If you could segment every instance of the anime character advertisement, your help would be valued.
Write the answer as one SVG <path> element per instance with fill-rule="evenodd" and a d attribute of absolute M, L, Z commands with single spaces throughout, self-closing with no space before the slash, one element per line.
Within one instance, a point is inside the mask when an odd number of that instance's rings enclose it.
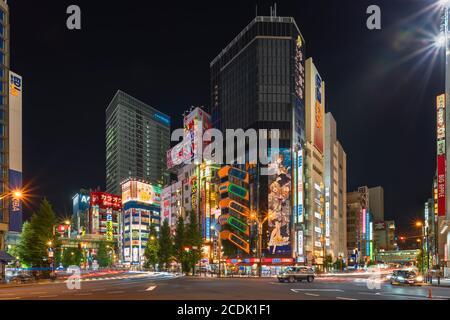
<path fill-rule="evenodd" d="M 291 155 L 289 149 L 279 149 L 278 153 L 269 166 L 269 172 L 274 173 L 268 176 L 268 185 L 269 189 L 268 196 L 268 203 L 269 217 L 268 221 L 269 243 L 269 254 L 291 254 L 290 238 L 291 208 Z M 269 149 L 269 156 L 272 157 L 273 149 Z"/>

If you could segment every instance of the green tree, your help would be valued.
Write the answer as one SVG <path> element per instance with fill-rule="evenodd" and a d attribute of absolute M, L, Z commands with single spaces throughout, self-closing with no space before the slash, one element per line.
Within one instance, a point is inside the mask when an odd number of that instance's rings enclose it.
<path fill-rule="evenodd" d="M 111 264 L 111 259 L 109 249 L 109 245 L 104 240 L 100 241 L 99 246 L 97 250 L 96 259 L 98 263 L 98 265 L 102 268 L 109 267 Z"/>
<path fill-rule="evenodd" d="M 187 253 L 188 271 L 192 270 L 193 275 L 195 275 L 195 267 L 201 258 L 202 254 L 202 247 L 203 241 L 202 236 L 199 225 L 197 222 L 197 216 L 195 212 L 191 211 L 189 215 L 189 222 L 187 226 L 186 233 L 186 243 L 189 248 L 189 252 Z"/>
<path fill-rule="evenodd" d="M 149 232 L 149 236 L 146 247 L 144 252 L 144 256 L 146 260 L 145 263 L 145 267 L 148 268 L 152 267 L 153 271 L 156 271 L 156 266 L 158 262 L 158 258 L 159 244 L 155 227 L 152 225 L 150 228 Z"/>
<path fill-rule="evenodd" d="M 330 255 L 326 255 L 324 261 L 324 267 L 325 271 L 326 271 L 330 270 L 333 265 L 333 263 L 332 256 Z"/>
<path fill-rule="evenodd" d="M 178 219 L 174 238 L 174 256 L 176 261 L 180 264 L 182 268 L 182 272 L 187 270 L 188 267 L 186 261 L 185 247 L 186 243 L 186 234 L 184 218 L 181 215 Z"/>
<path fill-rule="evenodd" d="M 41 203 L 39 208 L 32 216 L 30 222 L 24 223 L 22 237 L 18 247 L 19 258 L 27 265 L 31 267 L 46 268 L 50 267 L 50 262 L 48 258 L 48 250 L 50 246 L 56 253 L 60 246 L 59 240 L 57 236 L 54 232 L 54 228 L 56 224 L 56 217 L 51 205 L 45 198 Z"/>
<path fill-rule="evenodd" d="M 163 270 L 167 270 L 170 263 L 172 259 L 173 254 L 173 250 L 172 237 L 170 231 L 170 227 L 167 219 L 165 219 L 160 229 L 159 242 L 159 246 L 158 255 L 159 265 Z"/>

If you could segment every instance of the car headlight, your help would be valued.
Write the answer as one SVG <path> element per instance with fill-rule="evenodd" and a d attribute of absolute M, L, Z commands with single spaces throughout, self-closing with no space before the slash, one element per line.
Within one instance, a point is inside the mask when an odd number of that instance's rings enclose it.
<path fill-rule="evenodd" d="M 423 277 L 422 276 L 418 276 L 417 275 L 416 280 L 420 282 L 423 281 Z"/>
<path fill-rule="evenodd" d="M 400 276 L 399 275 L 398 280 L 404 280 L 404 277 Z"/>

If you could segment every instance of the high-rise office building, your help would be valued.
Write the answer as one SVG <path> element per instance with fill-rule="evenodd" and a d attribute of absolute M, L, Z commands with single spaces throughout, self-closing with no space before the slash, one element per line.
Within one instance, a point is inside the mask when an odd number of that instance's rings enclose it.
<path fill-rule="evenodd" d="M 2 200 L 0 200 L 0 251 L 4 250 L 8 231 L 10 234 L 10 238 L 17 236 L 22 229 L 22 201 L 14 196 L 14 191 L 22 189 L 22 92 L 23 88 L 22 77 L 10 71 L 10 38 L 9 9 L 6 1 L 0 0 L 0 114 L 0 164 L 2 169 L 0 176 L 0 194 L 2 194 Z M 0 280 L 2 277 L 4 260 L 0 260 Z"/>
<path fill-rule="evenodd" d="M 325 208 L 324 161 L 324 128 L 325 122 L 324 118 L 325 102 L 325 85 L 313 62 L 313 58 L 309 58 L 306 62 L 306 127 L 306 138 L 304 158 L 305 168 L 304 174 L 305 182 L 305 211 L 304 224 L 305 228 L 304 239 L 304 243 L 306 259 L 313 264 L 323 265 L 324 257 L 328 254 L 327 249 L 330 249 L 331 241 L 330 243 L 331 218 L 326 216 Z M 328 230 L 328 234 L 324 233 Z"/>
<path fill-rule="evenodd" d="M 354 260 L 357 263 L 362 263 L 374 258 L 373 257 L 373 218 L 370 212 L 370 203 L 369 188 L 365 186 L 360 188 L 356 191 L 350 192 L 347 195 L 347 245 L 349 258 Z"/>
<path fill-rule="evenodd" d="M 325 171 L 324 175 L 325 193 L 325 237 L 330 240 L 326 242 L 326 247 L 327 253 L 332 255 L 333 259 L 340 257 L 344 258 L 347 257 L 347 210 L 346 206 L 347 188 L 346 153 L 337 138 L 337 133 L 336 122 L 332 114 L 328 112 L 325 116 L 325 140 L 324 163 Z"/>
<path fill-rule="evenodd" d="M 133 97 L 119 90 L 110 103 L 106 111 L 106 188 L 108 193 L 121 195 L 121 182 L 130 177 L 146 180 L 155 185 L 164 185 L 168 180 L 168 174 L 166 170 L 166 153 L 170 146 L 170 117 Z"/>
<path fill-rule="evenodd" d="M 384 213 L 384 189 L 380 186 L 375 187 L 369 188 L 370 207 L 370 211 L 373 216 L 375 222 L 376 221 L 383 221 L 385 220 Z"/>
<path fill-rule="evenodd" d="M 262 246 L 263 256 L 285 256 L 288 264 L 294 257 L 300 262 L 305 262 L 303 247 L 303 148 L 305 140 L 305 62 L 304 58 L 305 42 L 294 19 L 290 17 L 279 17 L 275 15 L 270 17 L 258 16 L 233 39 L 211 63 L 211 109 L 213 126 L 223 132 L 227 129 L 278 129 L 280 138 L 277 176 L 256 175 L 255 183 L 249 183 L 250 192 L 249 208 L 258 212 L 263 220 L 262 212 L 271 212 L 263 236 Z M 256 229 L 251 227 L 250 238 Z M 251 249 L 249 255 L 255 254 L 255 250 Z M 237 255 L 247 254 L 241 250 Z"/>

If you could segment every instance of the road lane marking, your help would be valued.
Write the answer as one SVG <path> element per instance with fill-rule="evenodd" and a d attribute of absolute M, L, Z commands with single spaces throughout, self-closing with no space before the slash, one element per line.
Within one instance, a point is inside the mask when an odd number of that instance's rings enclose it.
<path fill-rule="evenodd" d="M 10 296 L 15 294 L 9 293 L 0 293 L 0 296 Z"/>
<path fill-rule="evenodd" d="M 319 297 L 317 296 L 321 296 L 319 294 L 305 293 L 305 295 Z"/>
<path fill-rule="evenodd" d="M 356 300 L 358 299 L 352 298 L 340 297 L 336 297 L 336 299 L 343 300 Z"/>
<path fill-rule="evenodd" d="M 111 292 L 107 292 L 107 294 L 115 294 L 124 293 L 124 291 L 109 291 Z"/>
<path fill-rule="evenodd" d="M 107 289 L 103 288 L 100 288 L 96 289 L 92 289 L 92 291 L 104 291 Z"/>
<path fill-rule="evenodd" d="M 80 294 L 75 294 L 75 296 L 85 296 L 92 295 L 92 293 L 78 293 Z"/>
<path fill-rule="evenodd" d="M 45 295 L 41 296 L 37 296 L 40 298 L 51 298 L 59 296 L 57 295 Z"/>
<path fill-rule="evenodd" d="M 0 298 L 0 300 L 12 300 L 23 299 L 20 297 L 7 297 L 3 298 Z"/>
<path fill-rule="evenodd" d="M 155 286 L 151 286 L 147 288 L 146 291 L 151 291 L 155 289 L 157 287 Z"/>
<path fill-rule="evenodd" d="M 307 291 L 320 292 L 344 292 L 343 290 L 339 289 L 291 289 L 291 291 L 296 292 L 296 293 L 300 291 L 301 292 Z"/>

